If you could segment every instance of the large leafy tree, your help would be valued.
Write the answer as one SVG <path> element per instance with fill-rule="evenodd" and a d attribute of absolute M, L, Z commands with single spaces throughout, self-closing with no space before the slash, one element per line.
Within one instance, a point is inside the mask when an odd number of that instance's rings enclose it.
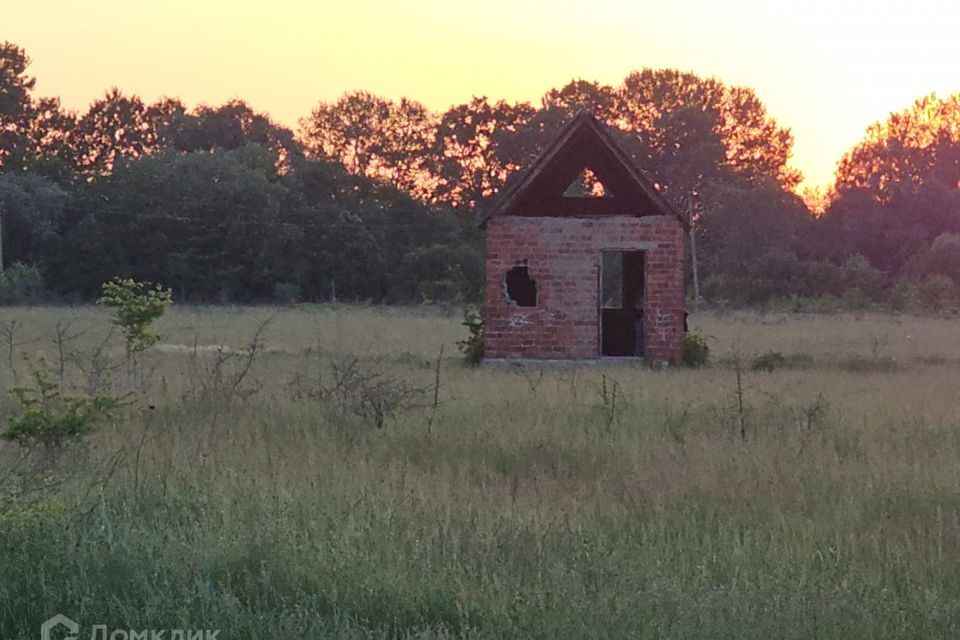
<path fill-rule="evenodd" d="M 390 116 L 391 104 L 389 100 L 361 91 L 347 94 L 334 103 L 320 103 L 309 116 L 301 121 L 302 138 L 306 148 L 313 157 L 323 157 L 337 159 L 352 173 L 366 176 L 375 175 L 377 159 L 381 145 L 380 131 Z"/>
<path fill-rule="evenodd" d="M 3 217 L 3 260 L 9 265 L 15 262 L 38 263 L 54 251 L 60 238 L 69 193 L 54 182 L 42 176 L 20 172 L 6 172 L 0 175 L 0 211 Z"/>
<path fill-rule="evenodd" d="M 28 112 L 30 103 L 30 93 L 34 88 L 36 79 L 25 74 L 30 63 L 30 59 L 22 48 L 8 41 L 4 41 L 0 46 L 0 114 L 5 119 L 5 123 L 16 121 L 18 117 Z"/>
<path fill-rule="evenodd" d="M 740 87 L 729 87 L 717 80 L 669 69 L 661 70 L 644 69 L 627 76 L 620 90 L 616 117 L 623 127 L 642 136 L 650 154 L 649 162 L 654 165 L 660 157 L 684 155 L 689 152 L 695 157 L 705 151 L 703 145 L 722 145 L 722 156 L 712 149 L 710 162 L 706 162 L 701 158 L 694 161 L 700 164 L 724 165 L 752 185 L 771 179 L 787 189 L 799 183 L 800 175 L 788 166 L 793 141 L 792 134 L 769 117 L 762 103 L 752 90 Z"/>
<path fill-rule="evenodd" d="M 947 232 L 936 237 L 926 252 L 918 254 L 909 260 L 906 270 L 909 275 L 916 277 L 943 276 L 951 278 L 956 284 L 960 285 L 960 234 Z"/>
<path fill-rule="evenodd" d="M 540 151 L 556 137 L 563 126 L 582 110 L 588 110 L 600 119 L 614 124 L 616 119 L 616 91 L 609 86 L 583 80 L 574 80 L 561 88 L 548 91 L 541 99 L 541 109 L 530 109 L 525 105 L 514 105 L 520 117 L 505 121 L 506 126 L 501 126 L 490 133 L 490 139 L 496 142 L 494 149 L 499 165 L 513 170 L 531 162 Z M 625 148 L 631 148 L 632 139 L 617 134 L 619 130 L 613 129 L 614 134 Z M 496 184 L 496 191 L 503 185 Z"/>
<path fill-rule="evenodd" d="M 26 260 L 46 255 L 64 289 L 92 291 L 101 281 L 119 273 L 168 282 L 193 296 L 263 297 L 276 282 L 297 283 L 308 298 L 322 298 L 337 289 L 339 296 L 402 300 L 430 297 L 458 279 L 477 279 L 477 238 L 464 230 L 464 216 L 435 215 L 447 206 L 469 212 L 493 199 L 580 109 L 588 109 L 611 126 L 611 133 L 668 197 L 681 206 L 700 195 L 702 255 L 715 274 L 741 272 L 757 257 L 783 265 L 808 259 L 801 247 L 804 210 L 788 192 L 799 177 L 787 165 L 793 138 L 772 119 L 752 91 L 679 71 L 647 69 L 630 74 L 619 87 L 579 79 L 547 92 L 538 106 L 477 98 L 435 114 L 411 99 L 390 100 L 364 92 L 349 93 L 332 103 L 321 103 L 302 121 L 298 137 L 240 100 L 190 109 L 177 99 L 163 99 L 151 105 L 113 89 L 78 116 L 64 110 L 55 98 L 32 99 L 33 80 L 25 73 L 30 60 L 16 45 L 4 44 L 0 56 L 0 163 L 50 178 L 1 184 L 8 208 L 17 207 L 19 217 L 9 223 Z M 947 128 L 920 145 L 924 175 L 940 184 L 954 184 L 960 177 L 960 154 Z M 831 224 L 859 228 L 863 207 L 850 200 Z M 874 260 L 893 240 L 864 246 L 834 241 L 837 253 L 855 248 Z M 946 228 L 942 219 L 925 215 L 924 240 Z M 937 211 L 939 202 L 928 193 L 923 211 Z M 64 194 L 73 192 L 73 201 L 63 206 Z"/>
<path fill-rule="evenodd" d="M 832 198 L 820 222 L 820 244 L 836 261 L 851 253 L 864 255 L 873 266 L 885 272 L 892 278 L 907 274 L 916 256 L 925 254 L 938 236 L 960 232 L 960 93 L 944 99 L 929 96 L 919 99 L 910 107 L 870 126 L 863 140 L 846 153 L 838 164 Z"/>
<path fill-rule="evenodd" d="M 435 174 L 438 182 L 434 195 L 434 200 L 456 207 L 474 207 L 497 193 L 510 175 L 522 166 L 523 158 L 503 151 L 516 143 L 516 137 L 537 113 L 529 103 L 510 104 L 504 101 L 492 102 L 484 97 L 475 97 L 468 103 L 455 106 L 444 113 L 438 126 L 432 153 Z"/>
<path fill-rule="evenodd" d="M 310 155 L 338 160 L 352 173 L 386 181 L 422 200 L 462 208 L 474 208 L 497 194 L 515 171 L 527 163 L 580 109 L 587 109 L 616 129 L 621 143 L 678 203 L 707 184 L 733 178 L 754 186 L 771 180 L 785 190 L 796 186 L 800 175 L 787 165 L 793 143 L 791 132 L 775 123 L 753 91 L 678 71 L 647 69 L 630 74 L 619 88 L 579 79 L 543 95 L 540 108 L 477 97 L 436 117 L 420 105 L 405 99 L 398 103 L 364 92 L 348 93 L 335 103 L 322 103 L 302 122 L 301 137 Z"/>
<path fill-rule="evenodd" d="M 340 299 L 367 299 L 392 301 L 421 301 L 439 282 L 450 284 L 454 272 L 465 274 L 471 281 L 462 287 L 465 292 L 479 287 L 477 240 L 472 225 L 468 228 L 452 216 L 444 215 L 416 200 L 409 194 L 383 182 L 350 173 L 339 163 L 308 158 L 281 179 L 289 191 L 284 206 L 284 219 L 294 223 L 300 234 L 284 254 L 290 265 L 282 269 L 300 283 L 303 295 L 308 299 L 328 299 L 335 294 Z M 451 249 L 446 255 L 452 259 L 441 269 L 422 257 L 426 250 L 438 246 Z"/>
<path fill-rule="evenodd" d="M 476 252 L 459 248 L 476 246 L 452 216 L 439 216 L 404 192 L 377 181 L 351 174 L 337 163 L 311 159 L 300 160 L 287 171 L 278 170 L 272 150 L 254 143 L 236 149 L 186 152 L 171 148 L 120 164 L 111 172 L 80 183 L 58 250 L 49 256 L 51 281 L 63 291 L 94 295 L 101 283 L 117 274 L 166 283 L 185 299 L 252 300 L 270 298 L 278 284 L 296 285 L 305 299 L 327 299 L 335 293 L 339 298 L 400 301 L 420 300 L 421 292 L 434 289 L 437 282 L 452 282 L 452 268 L 465 259 L 461 272 L 476 274 Z M 439 245 L 464 256 L 443 273 L 421 251 Z"/>
<path fill-rule="evenodd" d="M 307 151 L 312 157 L 332 159 L 340 162 L 352 173 L 374 179 L 384 180 L 426 200 L 431 190 L 431 177 L 427 169 L 427 156 L 432 144 L 435 130 L 435 116 L 420 103 L 404 98 L 396 102 L 363 91 L 346 94 L 334 103 L 320 103 L 309 116 L 301 121 L 301 138 Z"/>
<path fill-rule="evenodd" d="M 277 166 L 285 170 L 300 157 L 301 153 L 292 131 L 274 122 L 264 113 L 256 111 L 245 102 L 236 99 L 215 107 L 202 105 L 189 113 L 180 102 L 167 99 L 151 106 L 148 111 L 164 145 L 188 152 L 196 151 L 235 150 L 249 144 L 256 144 L 268 150 L 275 156 Z"/>
<path fill-rule="evenodd" d="M 770 183 L 787 192 L 799 182 L 799 174 L 787 165 L 792 147 L 792 135 L 769 117 L 763 105 L 750 89 L 726 86 L 719 81 L 673 70 L 644 70 L 629 74 L 621 86 L 616 88 L 578 79 L 543 96 L 541 109 L 527 115 L 515 128 L 491 132 L 488 137 L 496 142 L 494 150 L 500 166 L 513 168 L 527 164 L 556 134 L 560 127 L 582 109 L 587 109 L 609 125 L 618 142 L 677 205 L 684 206 L 689 198 L 710 184 L 733 183 L 754 187 Z M 455 121 L 467 120 L 468 114 L 455 114 Z M 479 151 L 471 149 L 465 156 L 476 157 Z"/>
<path fill-rule="evenodd" d="M 35 79 L 25 73 L 31 61 L 23 49 L 12 43 L 5 41 L 0 45 L 0 169 L 8 168 L 12 164 L 17 164 L 25 153 L 26 141 L 23 134 L 31 118 L 31 92 L 35 85 Z"/>
<path fill-rule="evenodd" d="M 64 181 L 76 164 L 76 150 L 72 143 L 72 138 L 75 134 L 77 122 L 75 114 L 62 108 L 59 98 L 44 97 L 35 100 L 31 106 L 31 117 L 23 131 L 26 144 L 24 167 L 32 171 L 46 174 Z"/>
<path fill-rule="evenodd" d="M 543 110 L 556 111 L 569 119 L 581 110 L 589 110 L 599 119 L 610 122 L 616 122 L 618 114 L 618 104 L 619 100 L 617 91 L 612 87 L 595 82 L 578 79 L 572 81 L 560 89 L 551 89 L 541 99 Z"/>
<path fill-rule="evenodd" d="M 705 186 L 726 182 L 733 182 L 733 174 L 725 162 L 723 141 L 716 130 L 718 120 L 715 113 L 692 106 L 683 105 L 659 114 L 649 129 L 637 130 L 632 133 L 635 144 L 635 160 L 650 173 L 667 197 L 680 207 L 686 207 L 688 199 L 699 194 Z"/>
<path fill-rule="evenodd" d="M 159 144 L 164 147 L 172 147 L 182 151 L 191 150 L 185 145 L 181 141 L 193 118 L 185 104 L 177 98 L 164 97 L 154 103 L 147 106 L 145 110 L 145 117 L 155 132 Z"/>
<path fill-rule="evenodd" d="M 60 274 L 56 281 L 68 289 L 93 292 L 98 283 L 119 275 L 164 282 L 178 291 L 206 298 L 263 295 L 264 284 L 258 280 L 259 267 L 269 256 L 284 188 L 271 180 L 275 174 L 272 159 L 267 151 L 254 145 L 228 152 L 183 154 L 170 150 L 119 165 L 112 173 L 96 178 L 74 205 L 78 219 L 70 229 L 68 245 L 58 260 Z"/>
<path fill-rule="evenodd" d="M 12 43 L 6 42 L 0 44 L 0 171 L 28 169 L 63 179 L 69 172 L 75 161 L 75 151 L 72 140 L 76 130 L 76 117 L 62 108 L 58 98 L 45 97 L 35 98 L 31 95 L 35 85 L 35 79 L 26 73 L 30 60 L 23 49 Z"/>
<path fill-rule="evenodd" d="M 835 283 L 830 281 L 833 271 L 810 246 L 815 220 L 798 195 L 784 191 L 776 183 L 769 182 L 758 186 L 743 184 L 715 184 L 704 188 L 703 198 L 710 204 L 705 206 L 698 222 L 698 233 L 704 289 L 708 297 L 722 297 L 744 303 L 763 302 L 772 296 L 817 295 L 828 292 Z"/>
<path fill-rule="evenodd" d="M 918 184 L 908 181 L 889 184 L 881 202 L 875 192 L 868 188 L 843 189 L 832 202 L 817 225 L 821 235 L 818 244 L 836 261 L 852 254 L 860 254 L 866 257 L 873 266 L 893 276 L 899 275 L 912 257 L 925 251 L 937 237 L 944 233 L 960 233 L 960 190 L 935 181 Z"/>
<path fill-rule="evenodd" d="M 101 98 L 92 103 L 88 110 L 79 118 L 73 131 L 72 144 L 78 165 L 81 170 L 96 174 L 108 173 L 113 170 L 120 159 L 135 159 L 157 150 L 159 143 L 157 131 L 148 115 L 146 106 L 138 96 L 126 96 L 114 87 Z"/>
<path fill-rule="evenodd" d="M 960 94 L 955 94 L 945 99 L 939 99 L 932 95 L 919 99 L 910 107 L 898 113 L 892 113 L 886 121 L 873 124 L 868 128 L 864 139 L 844 155 L 837 167 L 835 189 L 838 193 L 853 189 L 867 190 L 877 201 L 889 201 L 897 187 L 907 184 L 921 185 L 934 180 L 952 188 L 960 187 Z"/>

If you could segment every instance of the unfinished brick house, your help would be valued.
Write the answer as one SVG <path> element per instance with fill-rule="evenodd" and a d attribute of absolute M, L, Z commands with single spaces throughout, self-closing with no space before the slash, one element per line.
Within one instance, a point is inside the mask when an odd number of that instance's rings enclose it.
<path fill-rule="evenodd" d="M 684 246 L 688 223 L 658 192 L 590 113 L 581 111 L 503 194 L 496 205 L 481 218 L 480 226 L 486 230 L 485 333 L 485 360 L 594 360 L 604 358 L 639 358 L 658 363 L 680 360 L 684 328 Z"/>

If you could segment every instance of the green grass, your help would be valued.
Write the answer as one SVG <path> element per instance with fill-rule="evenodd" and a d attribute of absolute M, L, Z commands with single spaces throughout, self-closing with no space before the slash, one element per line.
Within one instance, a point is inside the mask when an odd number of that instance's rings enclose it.
<path fill-rule="evenodd" d="M 960 630 L 960 408 L 949 393 L 960 370 L 956 322 L 929 319 L 776 317 L 739 315 L 696 319 L 719 357 L 742 351 L 745 360 L 770 351 L 811 354 L 804 368 L 745 373 L 743 415 L 734 409 L 734 376 L 722 365 L 696 370 L 462 368 L 451 345 L 462 333 L 458 318 L 427 311 L 319 307 L 280 311 L 267 331 L 265 348 L 235 395 L 196 395 L 190 385 L 211 385 L 216 350 L 192 350 L 192 344 L 243 348 L 268 309 L 178 309 L 164 320 L 165 345 L 143 361 L 143 385 L 115 370 L 110 387 L 118 393 L 132 388 L 138 399 L 120 421 L 100 427 L 83 455 L 73 453 L 56 467 L 82 469 L 55 492 L 26 506 L 0 506 L 0 638 L 36 638 L 41 621 L 60 611 L 81 623 L 84 639 L 96 623 L 115 629 L 220 629 L 222 638 L 955 638 Z M 362 366 L 430 390 L 378 429 L 337 404 L 302 392 L 329 361 L 360 353 Z M 17 309 L 0 312 L 0 321 L 22 318 L 22 350 L 55 361 L 48 337 L 57 321 L 69 318 L 84 332 L 71 346 L 87 359 L 107 329 L 104 317 L 91 310 Z M 433 368 L 441 342 L 445 344 L 438 409 L 432 409 Z M 68 363 L 65 384 L 81 387 L 88 382 L 80 368 Z M 837 367 L 836 362 L 880 362 L 895 357 L 899 367 Z M 0 464 L 16 454 L 11 444 L 2 444 Z M 27 371 L 19 356 L 13 364 L 21 383 Z M 219 373 L 228 378 L 240 365 L 230 360 Z M 6 367 L 1 384 L 12 387 L 14 374 Z"/>

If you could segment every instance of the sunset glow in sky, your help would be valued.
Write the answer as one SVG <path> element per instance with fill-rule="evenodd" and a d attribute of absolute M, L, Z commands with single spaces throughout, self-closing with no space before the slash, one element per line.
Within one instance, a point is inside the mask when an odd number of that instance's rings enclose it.
<path fill-rule="evenodd" d="M 216 104 L 237 96 L 292 127 L 320 100 L 332 101 L 348 90 L 363 89 L 392 98 L 411 97 L 438 111 L 476 95 L 536 102 L 545 91 L 577 77 L 617 85 L 631 69 L 672 67 L 754 88 L 773 116 L 796 135 L 793 165 L 802 171 L 808 185 L 826 185 L 841 154 L 863 137 L 866 126 L 932 92 L 945 96 L 960 90 L 960 4 L 945 2 L 842 1 L 696 0 L 653 2 L 598 0 L 486 0 L 482 2 L 371 0 L 330 1 L 312 0 L 49 0 L 6 4 L 0 12 L 0 37 L 25 47 L 33 62 L 29 72 L 37 78 L 37 95 L 59 95 L 67 107 L 81 110 L 112 85 L 150 101 L 162 96 L 178 96 L 189 105 Z"/>

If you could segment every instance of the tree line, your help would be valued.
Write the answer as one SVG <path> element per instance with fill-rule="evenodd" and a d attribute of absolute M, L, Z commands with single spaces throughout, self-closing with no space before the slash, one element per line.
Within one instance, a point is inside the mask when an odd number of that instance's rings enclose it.
<path fill-rule="evenodd" d="M 868 130 L 866 138 L 839 161 L 835 181 L 822 210 L 814 211 L 794 192 L 802 176 L 789 165 L 793 135 L 770 116 L 753 90 L 674 70 L 643 69 L 629 74 L 618 87 L 578 79 L 545 94 L 538 105 L 476 98 L 438 113 L 411 99 L 390 100 L 360 90 L 317 105 L 294 132 L 240 100 L 191 108 L 169 97 L 150 104 L 113 88 L 81 114 L 64 109 L 57 98 L 35 96 L 27 52 L 13 43 L 0 45 L 0 222 L 3 226 L 3 262 L 7 281 L 42 282 L 49 294 L 91 300 L 101 283 L 117 275 L 164 282 L 185 299 L 223 301 L 357 299 L 390 302 L 478 300 L 482 284 L 482 237 L 471 222 L 577 111 L 587 109 L 609 124 L 620 144 L 666 196 L 694 217 L 704 298 L 718 304 L 765 304 L 786 299 L 853 305 L 945 306 L 956 303 L 960 272 L 960 97 L 926 98 Z"/>

